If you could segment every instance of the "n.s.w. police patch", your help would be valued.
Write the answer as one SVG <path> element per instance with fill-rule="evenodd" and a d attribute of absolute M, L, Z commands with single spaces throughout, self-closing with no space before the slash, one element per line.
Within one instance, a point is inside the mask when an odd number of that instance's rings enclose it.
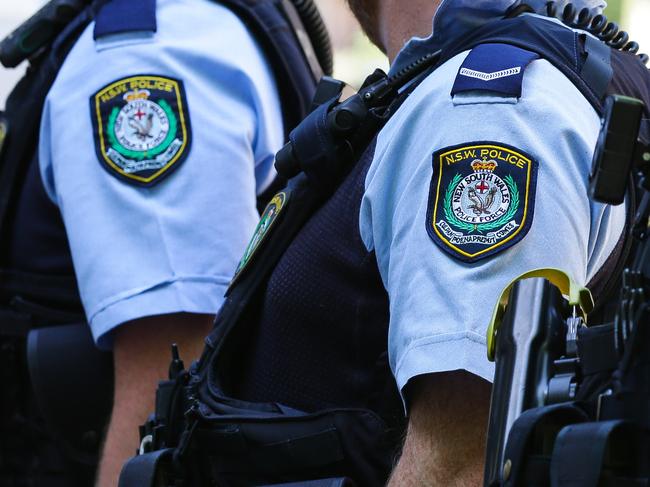
<path fill-rule="evenodd" d="M 492 255 L 513 245 L 522 239 L 529 230 L 533 218 L 537 172 L 537 161 L 521 150 L 497 142 L 476 142 L 442 149 L 433 154 L 433 176 L 430 191 L 426 224 L 428 233 L 435 243 L 452 256 L 466 262 L 473 262 Z"/>
<path fill-rule="evenodd" d="M 154 184 L 169 174 L 182 163 L 188 153 L 191 140 L 191 131 L 183 85 L 181 81 L 165 77 L 152 75 L 139 75 L 118 80 L 108 85 L 91 97 L 91 115 L 93 120 L 96 151 L 103 166 L 112 174 L 131 183 L 146 186 Z"/>

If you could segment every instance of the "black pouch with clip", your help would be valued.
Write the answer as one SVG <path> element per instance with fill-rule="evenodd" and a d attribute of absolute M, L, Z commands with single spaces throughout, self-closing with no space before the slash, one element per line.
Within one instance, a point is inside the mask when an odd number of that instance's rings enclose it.
<path fill-rule="evenodd" d="M 392 467 L 395 454 L 389 428 L 373 411 L 362 409 L 340 408 L 308 413 L 278 404 L 255 404 L 222 397 L 209 406 L 201 404 L 194 412 L 199 419 L 191 448 L 201 453 L 187 456 L 198 459 L 197 471 L 209 471 L 208 477 L 220 485 L 243 486 L 291 482 L 305 482 L 317 479 L 352 477 L 359 486 L 371 487 L 384 485 Z"/>

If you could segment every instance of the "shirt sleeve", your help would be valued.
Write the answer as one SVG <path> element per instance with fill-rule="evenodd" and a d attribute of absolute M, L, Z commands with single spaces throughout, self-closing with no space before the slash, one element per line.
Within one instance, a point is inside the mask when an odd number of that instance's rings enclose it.
<path fill-rule="evenodd" d="M 527 271 L 542 267 L 563 268 L 578 282 L 584 285 L 604 263 L 620 238 L 625 222 L 625 205 L 614 207 L 591 202 L 587 196 L 589 171 L 600 126 L 599 116 L 572 83 L 546 60 L 533 61 L 524 74 L 521 98 L 501 97 L 489 92 L 472 92 L 451 98 L 452 84 L 465 57 L 464 53 L 447 62 L 421 84 L 380 134 L 374 159 L 368 174 L 360 215 L 360 231 L 367 248 L 375 251 L 381 274 L 390 298 L 389 356 L 392 369 L 401 391 L 412 378 L 423 374 L 459 370 L 465 370 L 491 381 L 495 370 L 486 357 L 486 329 L 498 296 L 510 281 Z M 435 244 L 427 228 L 430 223 L 430 195 L 433 172 L 432 155 L 445 148 L 471 145 L 480 141 L 492 141 L 528 154 L 538 165 L 536 194 L 528 203 L 534 212 L 528 233 L 517 243 L 486 258 L 470 262 L 456 258 Z M 479 164 L 477 170 L 492 170 Z"/>
<path fill-rule="evenodd" d="M 41 124 L 40 167 L 46 190 L 63 215 L 83 304 L 98 346 L 110 349 L 112 331 L 124 322 L 147 316 L 178 312 L 215 313 L 222 303 L 223 295 L 257 221 L 256 196 L 274 179 L 273 158 L 283 139 L 282 118 L 274 79 L 257 45 L 240 20 L 223 6 L 202 0 L 158 1 L 158 31 L 152 35 L 138 34 L 93 40 L 93 24 L 88 27 L 72 50 L 47 97 Z M 182 81 L 192 139 L 185 161 L 168 176 L 150 187 L 133 184 L 109 173 L 96 154 L 89 100 L 102 88 L 119 79 L 145 75 L 158 76 Z"/>

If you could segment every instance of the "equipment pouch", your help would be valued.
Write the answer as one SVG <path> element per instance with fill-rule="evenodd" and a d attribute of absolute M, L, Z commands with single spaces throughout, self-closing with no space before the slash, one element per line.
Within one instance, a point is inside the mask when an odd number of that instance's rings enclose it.
<path fill-rule="evenodd" d="M 277 405 L 276 412 L 265 412 L 261 410 L 240 411 L 236 414 L 216 414 L 202 406 L 198 407 L 201 418 L 197 423 L 191 448 L 202 453 L 193 457 L 201 459 L 200 471 L 209 471 L 214 476 L 211 480 L 223 485 L 236 486 L 260 485 L 284 482 L 307 482 L 316 479 L 344 478 L 346 474 L 351 475 L 360 486 L 376 486 L 383 485 L 391 469 L 394 453 L 389 445 L 393 444 L 388 438 L 388 429 L 384 422 L 373 412 L 361 409 L 332 409 L 309 414 Z M 225 406 L 229 411 L 234 412 L 232 406 Z"/>

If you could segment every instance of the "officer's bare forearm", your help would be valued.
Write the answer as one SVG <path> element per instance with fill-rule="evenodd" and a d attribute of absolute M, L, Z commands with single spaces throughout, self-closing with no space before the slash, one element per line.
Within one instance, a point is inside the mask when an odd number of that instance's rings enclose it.
<path fill-rule="evenodd" d="M 155 393 L 158 381 L 167 377 L 170 356 L 170 346 L 172 342 L 178 343 L 183 359 L 188 362 L 199 356 L 203 348 L 203 340 L 210 329 L 213 317 L 207 315 L 185 314 L 175 314 L 145 318 L 124 324 L 116 330 L 114 346 L 115 380 L 114 402 L 112 415 L 105 442 L 97 482 L 97 487 L 116 487 L 122 466 L 126 460 L 134 454 L 138 443 L 138 426 L 143 423 L 153 410 Z"/>
<path fill-rule="evenodd" d="M 420 377 L 408 389 L 411 402 L 408 430 L 402 455 L 391 477 L 389 487 L 441 486 L 452 487 L 477 487 L 482 485 L 484 460 L 485 437 L 489 411 L 490 385 L 484 380 L 465 372 L 453 372 Z"/>

